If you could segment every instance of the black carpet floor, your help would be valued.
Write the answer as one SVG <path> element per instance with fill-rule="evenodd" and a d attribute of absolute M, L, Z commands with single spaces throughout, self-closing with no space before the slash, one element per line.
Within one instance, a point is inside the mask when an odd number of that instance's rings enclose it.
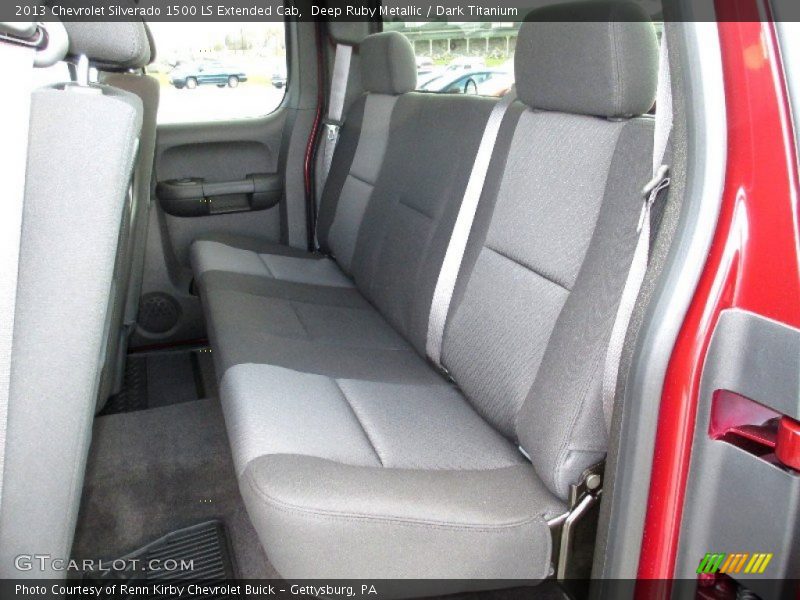
<path fill-rule="evenodd" d="M 220 406 L 216 399 L 206 399 L 98 417 L 95 422 L 92 446 L 87 468 L 81 508 L 73 549 L 73 557 L 111 559 L 122 556 L 167 533 L 213 517 L 224 522 L 230 537 L 239 576 L 246 578 L 273 578 L 278 576 L 268 562 L 248 518 L 239 492 Z"/>

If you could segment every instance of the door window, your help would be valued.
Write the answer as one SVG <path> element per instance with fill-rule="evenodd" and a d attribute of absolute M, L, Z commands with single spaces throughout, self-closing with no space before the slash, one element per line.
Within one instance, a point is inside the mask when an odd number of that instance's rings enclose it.
<path fill-rule="evenodd" d="M 147 72 L 159 80 L 161 87 L 158 123 L 200 122 L 232 120 L 262 117 L 276 110 L 284 98 L 287 78 L 285 39 L 285 24 L 280 22 L 226 23 L 177 23 L 151 22 L 150 26 L 156 45 L 156 60 L 147 68 Z"/>

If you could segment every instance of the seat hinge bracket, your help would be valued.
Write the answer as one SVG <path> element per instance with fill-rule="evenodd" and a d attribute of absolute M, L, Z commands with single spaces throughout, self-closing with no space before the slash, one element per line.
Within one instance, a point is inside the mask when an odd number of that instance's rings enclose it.
<path fill-rule="evenodd" d="M 589 577 L 589 572 L 580 572 L 586 570 L 586 565 L 580 566 L 576 564 L 575 555 L 576 548 L 575 543 L 578 526 L 599 502 L 602 494 L 602 489 L 604 462 L 600 462 L 584 471 L 579 482 L 570 486 L 569 507 L 568 511 L 549 520 L 548 524 L 551 530 L 552 542 L 552 558 L 549 576 L 562 581 L 567 579 Z"/>

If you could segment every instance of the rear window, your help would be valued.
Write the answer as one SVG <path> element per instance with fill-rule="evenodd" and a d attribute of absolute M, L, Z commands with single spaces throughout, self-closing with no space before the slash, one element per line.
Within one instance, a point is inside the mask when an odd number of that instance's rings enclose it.
<path fill-rule="evenodd" d="M 418 90 L 433 93 L 469 94 L 499 97 L 504 95 L 514 84 L 513 59 L 520 22 L 422 22 L 388 21 L 384 23 L 384 31 L 397 31 L 406 36 L 414 47 L 417 62 Z"/>

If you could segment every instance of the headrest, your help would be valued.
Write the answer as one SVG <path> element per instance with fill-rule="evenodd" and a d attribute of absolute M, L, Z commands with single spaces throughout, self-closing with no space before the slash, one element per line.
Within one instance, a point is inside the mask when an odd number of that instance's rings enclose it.
<path fill-rule="evenodd" d="M 654 26 L 640 6 L 631 2 L 590 1 L 554 5 L 531 11 L 520 28 L 515 52 L 515 71 L 517 94 L 522 102 L 536 109 L 609 117 L 625 117 L 647 113 L 654 103 L 658 76 L 658 44 Z"/>
<path fill-rule="evenodd" d="M 367 21 L 344 21 L 332 20 L 327 23 L 328 33 L 335 42 L 352 45 L 359 45 L 370 33 L 370 27 L 371 23 Z"/>
<path fill-rule="evenodd" d="M 411 44 L 402 34 L 396 32 L 383 32 L 367 36 L 360 44 L 359 49 L 362 73 L 362 85 L 367 92 L 396 95 L 412 91 L 416 88 L 417 77 L 415 53 Z"/>
<path fill-rule="evenodd" d="M 157 50 L 155 40 L 153 36 L 152 31 L 148 24 L 145 21 L 144 25 L 147 38 L 148 42 L 150 55 L 147 64 L 152 64 L 156 60 L 157 54 Z"/>
<path fill-rule="evenodd" d="M 69 37 L 69 55 L 74 58 L 85 54 L 92 65 L 102 70 L 121 70 L 145 67 L 151 60 L 151 41 L 143 21 L 122 22 L 73 22 L 65 21 L 64 25 Z"/>

